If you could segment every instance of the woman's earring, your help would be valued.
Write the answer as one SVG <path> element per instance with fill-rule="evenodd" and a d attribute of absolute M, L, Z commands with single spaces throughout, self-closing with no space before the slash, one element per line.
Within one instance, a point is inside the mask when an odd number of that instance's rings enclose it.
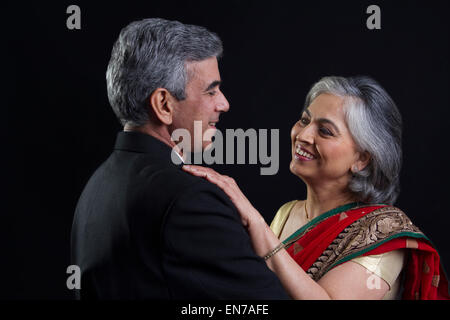
<path fill-rule="evenodd" d="M 351 168 L 351 172 L 354 174 L 358 172 L 358 169 L 356 165 L 353 165 Z"/>

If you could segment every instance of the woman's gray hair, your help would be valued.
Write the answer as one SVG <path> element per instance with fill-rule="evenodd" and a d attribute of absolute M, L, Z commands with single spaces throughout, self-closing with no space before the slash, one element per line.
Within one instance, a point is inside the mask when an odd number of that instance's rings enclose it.
<path fill-rule="evenodd" d="M 166 88 L 178 101 L 186 98 L 185 87 L 189 79 L 189 74 L 186 69 L 186 62 L 201 61 L 211 57 L 219 58 L 222 54 L 222 42 L 216 34 L 200 26 L 188 25 L 175 21 L 169 21 L 157 18 L 151 18 L 133 22 L 121 30 L 120 34 L 113 47 L 106 74 L 108 97 L 110 103 L 116 115 L 123 125 L 128 124 L 132 126 L 144 125 L 149 119 L 149 103 L 148 99 L 156 88 Z"/>
<path fill-rule="evenodd" d="M 372 78 L 366 76 L 346 77 L 322 77 L 311 89 L 307 95 L 304 109 L 308 107 L 316 97 L 323 93 L 327 93 L 344 98 L 344 109 L 347 125 L 359 151 L 367 151 L 371 157 L 369 164 L 362 170 L 353 174 L 349 184 L 349 188 L 360 202 L 394 204 L 400 192 L 399 178 L 402 161 L 401 141 L 402 137 L 402 121 L 400 113 L 395 103 L 385 90 Z"/>

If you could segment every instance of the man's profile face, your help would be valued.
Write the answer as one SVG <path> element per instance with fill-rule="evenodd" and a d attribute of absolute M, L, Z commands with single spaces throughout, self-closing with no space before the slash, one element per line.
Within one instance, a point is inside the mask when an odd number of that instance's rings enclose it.
<path fill-rule="evenodd" d="M 219 119 L 221 113 L 229 111 L 229 103 L 223 94 L 220 90 L 220 85 L 221 81 L 217 59 L 214 57 L 198 62 L 189 62 L 186 67 L 189 75 L 188 82 L 185 89 L 186 99 L 175 103 L 172 127 L 173 130 L 181 128 L 187 129 L 190 133 L 191 137 L 191 149 L 197 152 L 202 150 L 194 150 L 195 145 L 201 146 L 203 151 L 211 143 L 211 139 L 215 130 L 215 126 Z M 194 137 L 194 121 L 201 121 L 201 137 L 199 129 Z M 208 129 L 206 134 L 203 141 L 203 136 Z M 193 143 L 196 138 L 197 144 Z"/>

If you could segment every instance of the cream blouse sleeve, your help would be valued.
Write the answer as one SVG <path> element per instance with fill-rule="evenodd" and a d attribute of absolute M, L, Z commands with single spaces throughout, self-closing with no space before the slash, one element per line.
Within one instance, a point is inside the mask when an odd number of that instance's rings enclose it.
<path fill-rule="evenodd" d="M 274 234 L 279 238 L 290 212 L 292 208 L 298 200 L 294 200 L 289 202 L 288 202 L 283 205 L 280 207 L 271 223 L 270 227 Z"/>
<path fill-rule="evenodd" d="M 379 277 L 383 279 L 389 286 L 392 290 L 399 276 L 404 264 L 405 251 L 402 249 L 398 249 L 400 250 L 395 250 L 385 253 L 377 255 L 373 255 L 365 256 L 358 257 L 350 260 L 361 265 L 371 272 L 375 274 Z"/>

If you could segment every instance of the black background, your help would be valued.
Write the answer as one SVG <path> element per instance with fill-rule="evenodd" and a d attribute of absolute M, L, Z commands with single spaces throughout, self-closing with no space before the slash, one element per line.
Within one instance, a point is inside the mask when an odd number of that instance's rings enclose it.
<path fill-rule="evenodd" d="M 4 144 L 1 160 L 2 180 L 0 279 L 2 299 L 72 299 L 72 294 L 66 287 L 66 269 L 70 262 L 70 232 L 74 209 L 81 191 L 95 169 L 110 153 L 117 133 L 121 128 L 107 102 L 105 73 L 112 46 L 122 27 L 135 20 L 151 17 L 159 17 L 204 26 L 220 35 L 224 44 L 224 56 L 220 63 L 223 91 L 231 105 L 230 111 L 221 117 L 219 128 L 280 129 L 280 167 L 277 176 L 260 176 L 260 165 L 230 165 L 214 166 L 219 171 L 234 177 L 250 200 L 270 222 L 280 205 L 292 199 L 302 199 L 306 196 L 304 184 L 289 172 L 290 152 L 290 128 L 298 119 L 306 93 L 314 82 L 326 75 L 370 75 L 381 83 L 397 103 L 404 120 L 403 148 L 404 160 L 401 178 L 402 192 L 396 204 L 432 239 L 447 267 L 450 263 L 448 196 L 449 80 L 449 5 L 447 1 L 291 1 L 144 1 L 98 2 L 66 1 L 51 5 L 40 1 L 33 3 L 15 2 L 2 10 L 3 33 L 2 86 L 2 116 L 1 137 Z M 73 3 L 81 7 L 81 30 L 68 30 L 66 8 Z M 381 7 L 381 30 L 368 30 L 366 9 L 372 3 Z"/>

